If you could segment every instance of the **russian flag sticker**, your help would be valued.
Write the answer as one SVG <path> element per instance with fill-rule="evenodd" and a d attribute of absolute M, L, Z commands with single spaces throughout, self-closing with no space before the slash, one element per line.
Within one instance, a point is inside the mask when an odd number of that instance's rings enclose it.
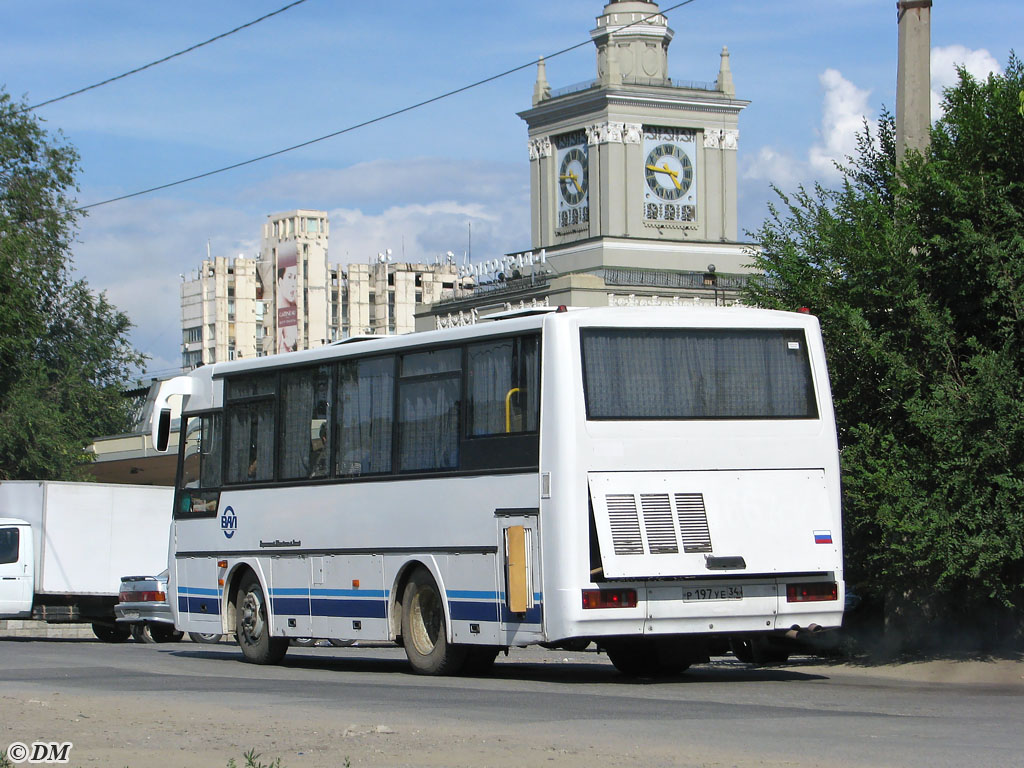
<path fill-rule="evenodd" d="M 833 544 L 831 531 L 825 530 L 816 530 L 813 532 L 815 543 L 818 544 Z"/>

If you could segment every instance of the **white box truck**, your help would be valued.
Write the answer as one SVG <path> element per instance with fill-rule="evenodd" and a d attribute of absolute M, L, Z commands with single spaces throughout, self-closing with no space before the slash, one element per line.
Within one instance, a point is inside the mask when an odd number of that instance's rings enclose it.
<path fill-rule="evenodd" d="M 97 638 L 110 642 L 128 639 L 128 627 L 116 625 L 114 610 L 123 574 L 156 574 L 166 569 L 173 491 L 170 487 L 39 481 L 1 481 L 0 486 L 0 618 L 31 618 L 53 623 L 91 623 Z"/>

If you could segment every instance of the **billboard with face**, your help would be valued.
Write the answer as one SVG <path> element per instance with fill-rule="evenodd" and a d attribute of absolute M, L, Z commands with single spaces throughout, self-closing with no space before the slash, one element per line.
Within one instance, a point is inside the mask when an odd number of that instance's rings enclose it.
<path fill-rule="evenodd" d="M 283 243 L 278 247 L 277 260 L 277 277 L 276 294 L 277 316 L 277 353 L 293 351 L 297 348 L 297 335 L 298 313 L 297 300 L 298 286 L 297 243 Z"/>

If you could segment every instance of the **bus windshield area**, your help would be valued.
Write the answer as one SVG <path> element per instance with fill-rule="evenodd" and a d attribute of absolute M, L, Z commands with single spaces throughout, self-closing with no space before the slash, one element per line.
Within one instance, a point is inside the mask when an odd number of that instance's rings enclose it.
<path fill-rule="evenodd" d="M 818 414 L 805 337 L 802 330 L 587 328 L 581 330 L 585 397 L 589 420 L 706 420 L 745 419 L 816 419 Z"/>

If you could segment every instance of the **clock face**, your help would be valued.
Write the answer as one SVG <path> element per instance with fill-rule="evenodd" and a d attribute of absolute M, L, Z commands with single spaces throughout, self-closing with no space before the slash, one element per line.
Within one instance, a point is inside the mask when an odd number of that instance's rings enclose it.
<path fill-rule="evenodd" d="M 570 148 L 561 155 L 558 171 L 559 175 L 558 184 L 561 199 L 570 206 L 575 206 L 585 201 L 587 196 L 588 182 L 587 155 L 583 148 L 578 146 Z"/>
<path fill-rule="evenodd" d="M 645 166 L 645 176 L 647 185 L 651 192 L 663 200 L 676 201 L 683 197 L 690 189 L 693 179 L 693 166 L 690 159 L 679 145 L 667 142 L 656 145 L 647 155 Z"/>
<path fill-rule="evenodd" d="M 644 178 L 643 214 L 644 220 L 661 224 L 662 222 L 691 227 L 697 220 L 697 199 L 696 130 L 681 128 L 645 127 L 643 140 Z"/>
<path fill-rule="evenodd" d="M 588 149 L 585 132 L 575 131 L 571 133 L 553 137 L 552 141 L 556 148 L 555 166 L 557 193 L 557 209 L 556 230 L 561 230 L 563 234 L 576 234 L 589 230 L 589 166 Z"/>

